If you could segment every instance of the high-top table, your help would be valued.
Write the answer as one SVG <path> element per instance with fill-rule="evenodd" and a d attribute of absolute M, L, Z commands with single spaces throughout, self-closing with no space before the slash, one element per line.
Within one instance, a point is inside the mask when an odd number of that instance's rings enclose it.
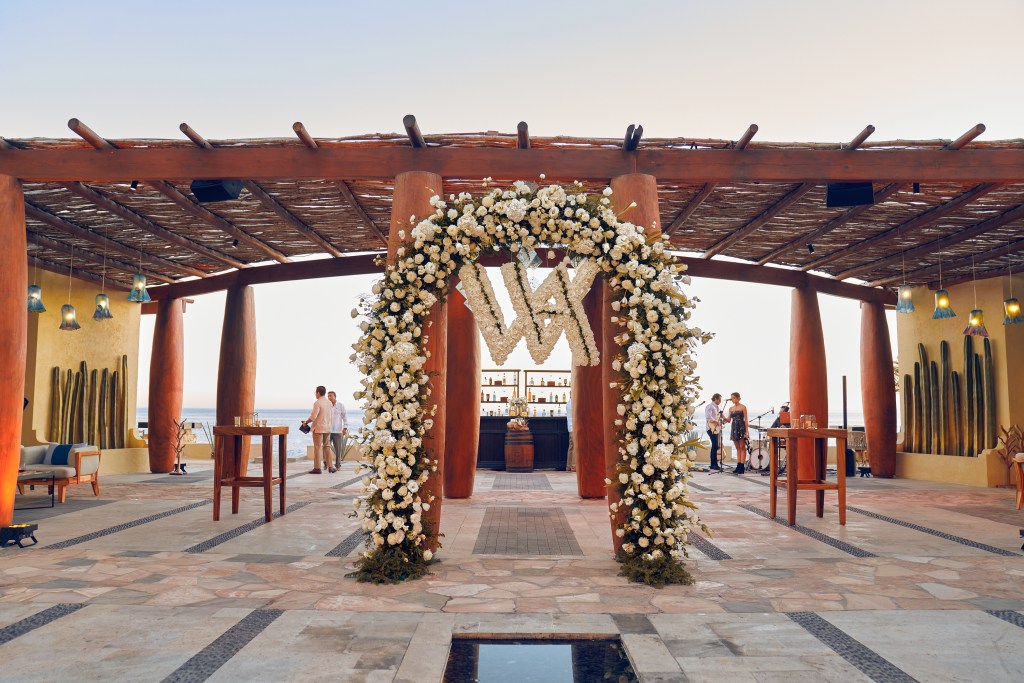
<path fill-rule="evenodd" d="M 770 517 L 774 519 L 776 515 L 778 486 L 785 487 L 787 495 L 787 516 L 789 525 L 795 525 L 797 494 L 798 490 L 815 490 L 817 518 L 823 517 L 824 507 L 824 491 L 836 490 L 838 494 L 839 520 L 841 525 L 846 525 L 846 480 L 845 459 L 847 430 L 838 429 L 770 428 L 767 433 L 772 442 L 772 456 L 770 460 Z M 829 439 L 835 439 L 837 458 L 837 483 L 826 482 L 827 448 Z M 812 457 L 814 462 L 814 479 L 799 479 L 799 460 L 805 457 Z M 787 453 L 786 478 L 779 479 L 778 450 L 783 441 Z M 806 448 L 811 441 L 811 449 Z"/>
<path fill-rule="evenodd" d="M 215 426 L 213 431 L 215 444 L 213 520 L 218 521 L 220 517 L 221 490 L 224 485 L 232 488 L 232 515 L 239 512 L 239 494 L 242 487 L 263 487 L 265 518 L 268 523 L 272 518 L 272 490 L 274 485 L 279 485 L 280 514 L 284 516 L 286 507 L 286 465 L 287 459 L 286 436 L 289 430 L 287 426 L 246 427 L 226 426 Z M 242 456 L 243 436 L 260 436 L 262 443 L 262 475 L 257 477 L 245 475 L 247 464 Z M 273 436 L 278 436 L 279 476 L 273 477 Z M 233 442 L 232 461 L 225 463 L 225 449 L 230 438 Z"/>

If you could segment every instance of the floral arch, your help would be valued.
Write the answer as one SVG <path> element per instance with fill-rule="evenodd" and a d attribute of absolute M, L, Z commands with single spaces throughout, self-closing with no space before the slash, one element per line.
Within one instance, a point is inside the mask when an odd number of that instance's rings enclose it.
<path fill-rule="evenodd" d="M 611 187 L 596 196 L 585 193 L 582 185 L 541 187 L 518 180 L 510 189 L 494 189 L 478 199 L 467 193 L 431 198 L 432 214 L 398 237 L 403 241 L 383 276 L 352 316 L 364 316 L 354 358 L 364 376 L 357 398 L 364 400 L 365 414 L 361 439 L 365 443 L 363 491 L 355 510 L 368 534 L 367 550 L 357 563 L 356 577 L 363 581 L 392 582 L 426 575 L 437 530 L 429 528 L 425 514 L 433 501 L 423 487 L 437 468 L 437 455 L 428 451 L 423 438 L 433 427 L 425 344 L 430 308 L 447 297 L 449 278 L 489 250 L 564 247 L 573 263 L 591 259 L 614 291 L 612 323 L 620 329 L 615 339 L 619 348 L 606 350 L 603 360 L 619 372 L 616 430 L 618 435 L 617 479 L 605 482 L 619 493 L 619 502 L 610 504 L 610 514 L 622 523 L 614 530 L 622 544 L 619 558 L 625 575 L 654 585 L 690 580 L 682 564 L 691 529 L 704 527 L 686 490 L 689 474 L 683 434 L 690 428 L 697 389 L 692 350 L 711 337 L 686 323 L 694 303 L 680 288 L 690 280 L 657 238 L 648 242 L 644 228 L 620 219 L 612 208 Z M 543 314 L 550 319 L 566 312 L 550 310 Z M 574 358 L 575 365 L 589 360 Z"/>

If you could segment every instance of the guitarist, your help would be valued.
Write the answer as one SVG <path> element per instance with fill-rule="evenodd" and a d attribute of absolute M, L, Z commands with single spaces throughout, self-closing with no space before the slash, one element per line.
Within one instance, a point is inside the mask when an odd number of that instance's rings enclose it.
<path fill-rule="evenodd" d="M 710 469 L 713 471 L 722 471 L 722 467 L 718 460 L 720 449 L 720 442 L 723 418 L 720 406 L 722 401 L 722 397 L 720 393 L 715 393 L 706 407 L 705 414 L 707 429 L 711 444 L 710 463 Z"/>

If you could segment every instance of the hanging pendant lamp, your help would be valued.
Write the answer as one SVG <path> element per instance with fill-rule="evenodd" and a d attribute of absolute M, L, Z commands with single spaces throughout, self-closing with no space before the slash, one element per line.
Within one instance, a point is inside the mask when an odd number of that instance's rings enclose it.
<path fill-rule="evenodd" d="M 70 252 L 69 274 L 68 303 L 62 306 L 61 311 L 61 316 L 62 320 L 59 329 L 65 331 L 74 331 L 82 328 L 77 321 L 77 317 L 75 309 L 71 302 L 73 264 L 73 245 Z"/>
<path fill-rule="evenodd" d="M 1008 277 L 1009 279 L 1009 297 L 1004 302 L 1004 325 L 1020 324 L 1024 323 L 1024 313 L 1018 300 L 1013 295 L 1012 262 L 1012 256 L 1008 267 L 1009 271 Z"/>
<path fill-rule="evenodd" d="M 935 308 L 932 318 L 937 319 L 952 318 L 957 316 L 951 307 L 949 292 L 942 288 L 942 264 L 940 256 L 939 265 L 939 284 L 940 288 L 935 292 Z"/>
<path fill-rule="evenodd" d="M 145 303 L 151 301 L 151 299 L 146 288 L 146 278 L 142 272 L 142 258 L 140 252 L 139 263 L 139 273 L 132 276 L 132 287 L 128 297 L 129 301 L 137 303 Z"/>
<path fill-rule="evenodd" d="M 977 303 L 976 274 L 974 257 L 972 253 L 972 280 L 974 292 L 974 309 L 971 310 L 968 320 L 968 324 L 964 331 L 964 336 L 975 336 L 988 337 L 989 335 L 984 323 L 983 316 L 983 310 L 979 308 Z"/>
<path fill-rule="evenodd" d="M 110 308 L 110 301 L 109 296 L 104 293 L 105 285 L 105 251 L 104 258 L 101 282 L 101 292 L 95 296 L 96 308 L 93 315 L 94 320 L 100 322 L 113 318 Z"/>
<path fill-rule="evenodd" d="M 42 301 L 42 294 L 41 287 L 37 284 L 30 284 L 28 287 L 27 310 L 31 313 L 41 313 L 47 311 Z M 33 280 L 36 280 L 36 264 L 33 262 Z"/>
<path fill-rule="evenodd" d="M 896 307 L 897 313 L 909 314 L 915 311 L 912 295 L 912 287 L 906 284 L 905 254 L 905 250 L 901 250 L 901 266 L 903 278 L 903 283 L 898 290 L 898 299 Z M 897 227 L 898 237 L 898 242 L 901 237 Z"/>

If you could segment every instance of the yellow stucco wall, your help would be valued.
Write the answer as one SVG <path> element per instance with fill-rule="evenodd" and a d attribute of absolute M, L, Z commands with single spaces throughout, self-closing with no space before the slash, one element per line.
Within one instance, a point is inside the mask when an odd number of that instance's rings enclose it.
<path fill-rule="evenodd" d="M 45 442 L 49 421 L 52 367 L 79 371 L 81 361 L 86 360 L 89 369 L 120 369 L 122 355 L 128 356 L 127 399 L 127 428 L 136 426 L 140 321 L 141 305 L 127 302 L 127 292 L 108 288 L 106 293 L 110 296 L 113 319 L 97 322 L 92 319 L 100 284 L 73 279 L 71 297 L 81 329 L 71 332 L 59 330 L 61 306 L 68 302 L 68 277 L 40 270 L 34 274 L 35 282 L 42 287 L 46 312 L 40 314 L 28 313 L 27 357 L 25 395 L 30 402 L 24 416 L 22 441 L 26 444 Z"/>
<path fill-rule="evenodd" d="M 993 355 L 998 427 L 1007 427 L 1012 424 L 1024 426 L 1024 324 L 1003 326 L 1003 302 L 1010 294 L 1010 280 L 1006 276 L 979 280 L 976 285 L 977 307 L 983 309 Z M 963 374 L 963 332 L 971 309 L 975 308 L 975 284 L 968 282 L 947 288 L 950 294 L 951 306 L 958 316 L 950 319 L 933 320 L 934 291 L 919 286 L 913 290 L 915 313 L 897 315 L 899 373 L 913 375 L 914 363 L 919 359 L 917 343 L 924 343 L 930 360 L 938 361 L 940 341 L 945 340 L 950 343 L 952 369 Z M 1024 277 L 1014 275 L 1013 292 L 1020 299 L 1024 299 Z M 983 342 L 980 337 L 974 337 L 974 352 L 981 354 Z M 906 473 L 913 478 L 913 467 L 908 466 Z M 899 400 L 899 410 L 903 413 L 902 395 Z"/>

